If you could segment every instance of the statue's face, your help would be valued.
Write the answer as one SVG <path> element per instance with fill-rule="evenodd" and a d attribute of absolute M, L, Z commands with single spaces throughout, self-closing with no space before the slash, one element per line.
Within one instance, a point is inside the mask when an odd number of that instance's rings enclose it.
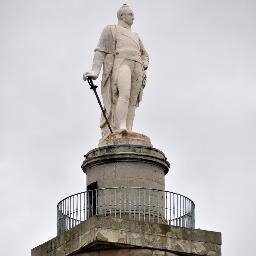
<path fill-rule="evenodd" d="M 134 15 L 133 11 L 129 8 L 125 9 L 127 10 L 122 14 L 122 20 L 127 24 L 131 26 L 133 23 L 134 19 Z"/>

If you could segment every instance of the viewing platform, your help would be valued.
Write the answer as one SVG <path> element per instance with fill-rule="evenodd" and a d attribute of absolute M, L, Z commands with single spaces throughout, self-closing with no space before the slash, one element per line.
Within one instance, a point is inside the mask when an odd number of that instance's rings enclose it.
<path fill-rule="evenodd" d="M 195 206 L 192 200 L 182 195 L 172 192 L 153 189 L 138 188 L 104 188 L 87 191 L 75 194 L 68 197 L 59 202 L 57 206 L 57 231 L 58 235 L 76 226 L 82 222 L 93 216 L 111 216 L 115 218 L 121 218 L 140 221 L 158 223 L 185 228 L 195 228 Z"/>

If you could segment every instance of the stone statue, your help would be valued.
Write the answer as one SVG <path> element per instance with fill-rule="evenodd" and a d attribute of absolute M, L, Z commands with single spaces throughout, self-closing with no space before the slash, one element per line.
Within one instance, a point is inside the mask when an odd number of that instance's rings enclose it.
<path fill-rule="evenodd" d="M 128 5 L 125 4 L 117 11 L 118 25 L 109 25 L 104 28 L 98 43 L 93 60 L 92 71 L 84 74 L 84 81 L 88 77 L 94 80 L 98 78 L 102 65 L 103 67 L 103 72 L 101 86 L 101 91 L 106 115 L 113 131 L 116 133 L 131 132 L 132 130 L 136 107 L 138 107 L 142 97 L 143 90 L 145 86 L 146 79 L 146 75 L 145 71 L 148 67 L 149 59 L 148 55 L 137 33 L 133 32 L 131 29 L 134 19 L 134 13 Z M 102 137 L 106 137 L 110 132 L 103 117 L 101 119 L 100 126 L 102 130 Z"/>

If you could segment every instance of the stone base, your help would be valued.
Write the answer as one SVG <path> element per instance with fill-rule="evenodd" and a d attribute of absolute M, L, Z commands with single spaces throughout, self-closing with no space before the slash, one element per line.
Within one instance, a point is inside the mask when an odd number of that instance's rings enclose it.
<path fill-rule="evenodd" d="M 161 224 L 113 218 L 111 217 L 98 217 L 94 216 L 72 229 L 37 247 L 32 250 L 32 256 L 118 256 L 174 256 L 178 255 L 197 256 L 221 256 L 221 233 L 194 229 L 188 229 Z"/>
<path fill-rule="evenodd" d="M 115 132 L 107 136 L 102 138 L 99 142 L 99 147 L 114 145 L 125 145 L 123 144 L 132 145 L 140 145 L 149 147 L 153 147 L 152 146 L 150 139 L 150 138 L 145 135 L 139 133 L 133 132 L 124 131 L 122 132 Z"/>

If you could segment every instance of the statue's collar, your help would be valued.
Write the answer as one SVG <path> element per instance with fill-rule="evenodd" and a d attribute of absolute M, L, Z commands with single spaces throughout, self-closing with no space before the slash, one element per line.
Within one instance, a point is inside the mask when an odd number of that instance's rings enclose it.
<path fill-rule="evenodd" d="M 129 30 L 131 30 L 131 26 L 130 26 L 124 22 L 120 22 L 120 20 L 117 25 L 121 27 L 125 28 Z"/>

